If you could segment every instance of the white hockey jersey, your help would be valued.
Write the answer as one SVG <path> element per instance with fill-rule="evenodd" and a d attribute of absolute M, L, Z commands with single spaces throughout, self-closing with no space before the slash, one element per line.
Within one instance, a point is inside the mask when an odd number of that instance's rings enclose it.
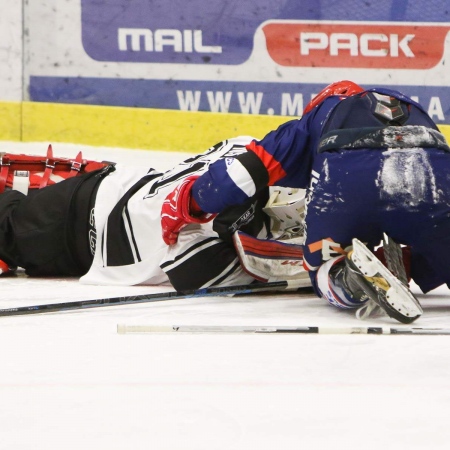
<path fill-rule="evenodd" d="M 181 163 L 163 174 L 153 169 L 126 166 L 118 164 L 115 171 L 108 175 L 100 184 L 95 201 L 94 214 L 96 234 L 95 254 L 91 268 L 80 280 L 84 284 L 130 285 L 143 284 L 159 284 L 171 282 L 175 288 L 189 289 L 224 284 L 244 284 L 252 281 L 252 277 L 243 272 L 235 252 L 230 244 L 224 242 L 212 228 L 212 222 L 204 224 L 190 224 L 181 231 L 178 241 L 175 245 L 167 246 L 162 239 L 160 220 L 161 209 L 164 199 L 179 183 L 185 177 L 204 173 L 210 164 L 218 159 L 246 152 L 245 146 L 254 138 L 244 136 L 224 141 L 211 148 L 203 154 L 195 156 Z"/>

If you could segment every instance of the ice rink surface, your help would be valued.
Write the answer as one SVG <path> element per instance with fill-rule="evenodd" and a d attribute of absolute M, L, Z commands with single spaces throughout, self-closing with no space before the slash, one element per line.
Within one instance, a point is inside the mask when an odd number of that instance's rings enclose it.
<path fill-rule="evenodd" d="M 450 440 L 450 336 L 254 334 L 208 334 L 188 333 L 116 334 L 116 324 L 183 325 L 402 326 L 388 319 L 361 323 L 350 313 L 343 312 L 310 295 L 281 294 L 199 298 L 47 314 L 0 318 L 0 450 L 53 450 L 104 449 L 201 450 L 330 449 L 335 450 L 448 449 Z M 14 277 L 0 277 L 0 308 L 170 291 L 162 286 L 112 287 L 80 285 L 75 279 L 32 279 L 20 274 Z M 143 164 L 164 169 L 183 159 L 186 154 L 117 150 L 71 145 L 54 144 L 54 155 L 73 157 L 80 148 L 86 158 Z M 413 326 L 450 328 L 450 292 L 444 287 L 426 295 L 419 295 L 425 313 Z M 44 155 L 47 143 L 24 144 L 1 142 L 0 151 Z"/>

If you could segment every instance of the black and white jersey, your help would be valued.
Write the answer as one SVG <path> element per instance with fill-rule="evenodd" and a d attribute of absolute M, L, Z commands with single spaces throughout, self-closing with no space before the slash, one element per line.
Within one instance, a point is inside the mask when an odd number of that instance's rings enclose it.
<path fill-rule="evenodd" d="M 163 242 L 160 222 L 162 205 L 165 199 L 185 177 L 203 174 L 212 163 L 222 158 L 236 155 L 247 151 L 245 147 L 253 138 L 244 136 L 224 141 L 212 147 L 205 153 L 188 159 L 167 172 L 161 173 L 155 170 L 117 164 L 115 171 L 103 180 L 98 190 L 95 203 L 96 248 L 93 263 L 89 271 L 80 281 L 86 284 L 110 284 L 123 285 L 171 283 L 177 290 L 190 289 L 218 285 L 248 283 L 253 279 L 242 270 L 231 242 L 226 238 L 227 232 L 232 233 L 235 227 L 250 226 L 250 222 L 258 222 L 259 230 L 253 230 L 253 234 L 261 236 L 266 231 L 261 220 L 254 221 L 255 211 L 265 204 L 250 203 L 242 206 L 231 220 L 224 221 L 221 217 L 205 224 L 190 224 L 181 230 L 177 244 L 169 246 Z"/>

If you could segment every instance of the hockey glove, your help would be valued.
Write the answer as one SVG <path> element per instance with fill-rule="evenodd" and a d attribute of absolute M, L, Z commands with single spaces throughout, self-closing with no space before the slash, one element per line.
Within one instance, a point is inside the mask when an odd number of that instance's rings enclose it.
<path fill-rule="evenodd" d="M 198 177 L 192 176 L 183 180 L 166 198 L 163 204 L 161 212 L 161 219 L 162 235 L 164 242 L 168 245 L 172 245 L 176 243 L 178 239 L 178 235 L 182 228 L 191 223 L 205 223 L 213 219 L 216 214 L 207 214 L 202 212 L 191 195 L 192 186 Z"/>

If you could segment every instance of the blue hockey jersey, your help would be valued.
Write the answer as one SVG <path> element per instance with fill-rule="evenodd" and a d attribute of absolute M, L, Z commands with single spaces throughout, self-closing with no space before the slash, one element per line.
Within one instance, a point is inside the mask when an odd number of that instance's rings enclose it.
<path fill-rule="evenodd" d="M 373 247 L 379 243 L 384 231 L 400 242 L 411 246 L 413 253 L 413 276 L 423 291 L 427 291 L 445 282 L 450 284 L 450 238 L 446 238 L 450 223 L 450 186 L 447 175 L 450 171 L 450 154 L 446 141 L 422 106 L 400 93 L 389 89 L 373 88 L 349 97 L 331 96 L 300 119 L 289 121 L 259 140 L 254 140 L 248 145 L 246 153 L 215 162 L 193 185 L 193 197 L 204 212 L 221 212 L 228 206 L 242 203 L 266 186 L 274 185 L 308 189 L 307 200 L 305 258 L 308 269 L 315 271 L 323 261 L 340 252 L 356 237 Z"/>
<path fill-rule="evenodd" d="M 198 179 L 193 188 L 193 196 L 203 211 L 211 213 L 222 211 L 225 207 L 242 203 L 265 185 L 275 185 L 287 187 L 302 188 L 308 187 L 310 181 L 313 162 L 318 153 L 319 142 L 324 134 L 335 129 L 350 129 L 385 126 L 389 119 L 374 113 L 380 103 L 370 93 L 377 93 L 387 97 L 397 99 L 405 105 L 402 125 L 413 124 L 437 129 L 435 124 L 419 104 L 396 91 L 385 89 L 372 89 L 351 97 L 331 96 L 310 112 L 299 119 L 289 121 L 269 133 L 260 141 L 254 140 L 246 148 L 252 153 L 218 161 L 210 166 L 208 172 Z"/>

